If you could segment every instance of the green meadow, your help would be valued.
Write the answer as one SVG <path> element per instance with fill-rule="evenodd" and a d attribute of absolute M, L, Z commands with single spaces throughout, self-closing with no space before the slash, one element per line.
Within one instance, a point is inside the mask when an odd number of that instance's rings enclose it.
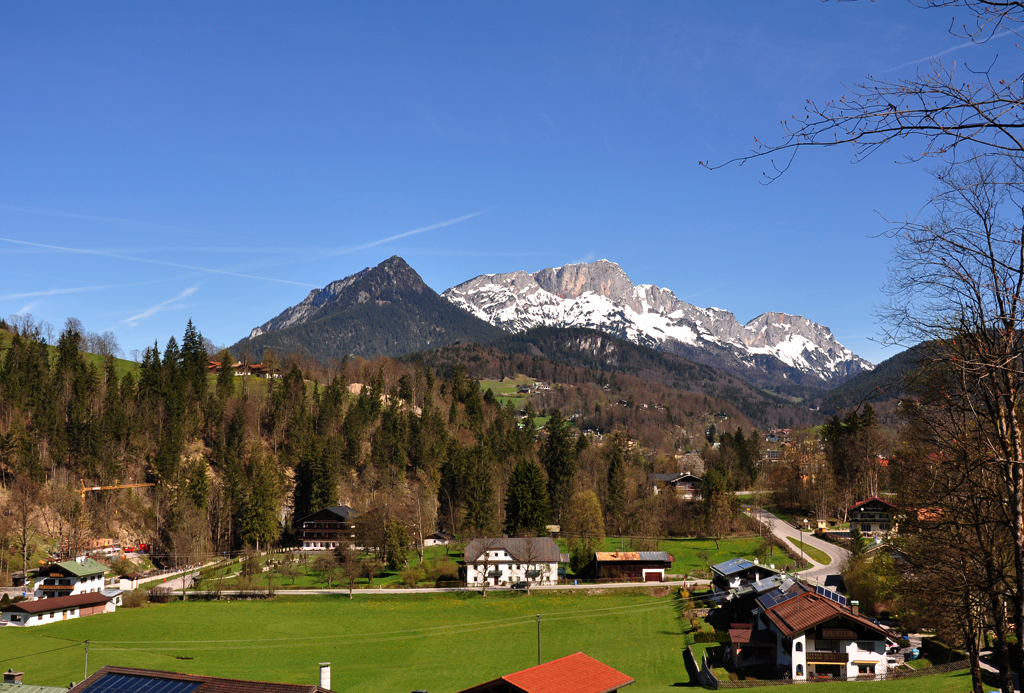
<path fill-rule="evenodd" d="M 545 662 L 580 650 L 632 676 L 637 682 L 627 690 L 636 693 L 691 686 L 682 659 L 684 639 L 668 598 L 639 589 L 624 591 L 519 594 L 493 593 L 488 598 L 467 594 L 336 597 L 281 597 L 268 601 L 172 602 L 26 629 L 10 628 L 0 630 L 0 665 L 25 671 L 26 684 L 63 685 L 83 679 L 85 651 L 81 642 L 89 638 L 89 673 L 107 664 L 239 678 L 305 684 L 318 683 L 318 662 L 331 661 L 333 691 L 404 693 L 416 689 L 454 693 L 481 682 L 534 665 L 537 660 L 537 613 L 541 614 L 542 655 Z M 823 684 L 830 691 L 851 686 L 863 692 L 934 691 L 949 693 L 969 690 L 969 676 L 961 673 L 890 683 Z"/>

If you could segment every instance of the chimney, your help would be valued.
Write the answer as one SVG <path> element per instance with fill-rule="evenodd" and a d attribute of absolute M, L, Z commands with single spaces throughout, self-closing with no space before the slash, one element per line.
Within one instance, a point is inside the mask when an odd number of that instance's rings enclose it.
<path fill-rule="evenodd" d="M 855 600 L 854 600 L 850 602 L 851 607 L 853 615 L 859 615 L 859 601 Z"/>
<path fill-rule="evenodd" d="M 320 679 L 319 686 L 324 689 L 330 690 L 331 684 L 331 666 L 330 662 L 322 662 L 319 664 L 320 670 Z"/>
<path fill-rule="evenodd" d="M 23 672 L 15 672 L 9 668 L 7 672 L 4 672 L 3 677 L 3 683 L 11 683 L 21 685 L 22 683 Z"/>

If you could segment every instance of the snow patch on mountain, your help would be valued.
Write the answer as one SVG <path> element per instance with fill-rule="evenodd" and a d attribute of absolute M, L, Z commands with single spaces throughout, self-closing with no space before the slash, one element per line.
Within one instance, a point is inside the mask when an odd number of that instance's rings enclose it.
<path fill-rule="evenodd" d="M 675 352 L 684 347 L 727 350 L 748 367 L 757 367 L 754 356 L 770 356 L 788 366 L 831 382 L 874 367 L 837 342 L 828 328 L 802 317 L 769 311 L 742 326 L 731 312 L 716 308 L 701 308 L 677 299 L 672 291 L 649 284 L 635 285 L 615 262 L 603 261 L 545 269 L 531 274 L 523 272 L 483 275 L 446 290 L 441 296 L 477 317 L 510 332 L 521 332 L 538 326 L 581 327 L 599 330 L 640 344 Z"/>

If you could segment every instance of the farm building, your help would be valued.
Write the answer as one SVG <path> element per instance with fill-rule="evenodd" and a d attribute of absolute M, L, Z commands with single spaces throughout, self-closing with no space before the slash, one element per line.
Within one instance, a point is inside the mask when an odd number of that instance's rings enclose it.
<path fill-rule="evenodd" d="M 107 567 L 92 558 L 81 557 L 74 560 L 60 562 L 41 567 L 36 571 L 35 594 L 36 598 L 51 598 L 88 593 L 98 593 L 104 588 L 103 577 Z"/>
<path fill-rule="evenodd" d="M 652 582 L 662 582 L 665 578 L 665 572 L 670 568 L 674 558 L 665 551 L 641 551 L 639 552 L 597 552 L 591 564 L 585 568 L 584 575 L 593 579 Z"/>
<path fill-rule="evenodd" d="M 555 693 L 559 691 L 570 691 L 574 693 L 612 693 L 635 682 L 634 679 L 582 653 L 576 653 L 466 689 L 460 693 Z"/>
<path fill-rule="evenodd" d="M 465 549 L 462 571 L 468 584 L 481 584 L 486 580 L 495 586 L 509 585 L 526 580 L 533 584 L 556 584 L 558 579 L 558 564 L 563 559 L 558 546 L 550 537 L 534 538 L 501 538 L 473 539 Z"/>
<path fill-rule="evenodd" d="M 325 665 L 321 665 L 321 686 L 271 683 L 223 678 L 112 666 L 105 666 L 71 689 L 73 693 L 168 693 L 329 693 L 330 668 L 327 664 L 326 680 L 323 673 Z"/>
<path fill-rule="evenodd" d="M 0 624 L 7 626 L 20 626 L 25 627 L 43 625 L 60 621 L 114 611 L 116 607 L 107 596 L 97 593 L 81 593 L 69 596 L 49 598 L 17 603 L 4 607 L 0 614 Z"/>
<path fill-rule="evenodd" d="M 357 513 L 347 505 L 340 505 L 323 509 L 304 518 L 299 521 L 297 534 L 304 550 L 334 550 L 343 544 L 350 543 L 354 540 L 354 525 L 351 520 Z"/>

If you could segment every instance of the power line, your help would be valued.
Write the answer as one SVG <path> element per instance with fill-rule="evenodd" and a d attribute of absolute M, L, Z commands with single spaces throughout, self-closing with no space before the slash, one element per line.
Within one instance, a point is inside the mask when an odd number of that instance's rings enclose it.
<path fill-rule="evenodd" d="M 68 649 L 81 646 L 85 643 L 81 642 L 76 642 L 76 643 L 62 647 L 40 652 L 27 654 L 0 660 L 0 663 L 5 663 L 16 660 L 40 655 Z"/>

